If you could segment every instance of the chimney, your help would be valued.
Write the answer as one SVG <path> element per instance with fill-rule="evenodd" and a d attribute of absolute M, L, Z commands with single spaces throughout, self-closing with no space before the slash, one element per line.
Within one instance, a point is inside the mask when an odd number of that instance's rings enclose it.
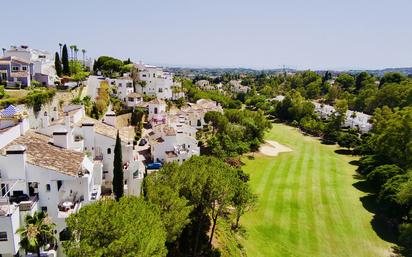
<path fill-rule="evenodd" d="M 53 145 L 63 148 L 67 149 L 68 147 L 69 149 L 69 134 L 66 129 L 61 131 L 57 131 L 53 132 Z"/>
<path fill-rule="evenodd" d="M 6 152 L 7 160 L 4 164 L 6 169 L 10 169 L 14 171 L 13 172 L 9 174 L 9 179 L 26 179 L 26 148 L 22 145 L 13 145 L 6 149 Z"/>
<path fill-rule="evenodd" d="M 94 135 L 95 137 L 94 128 L 94 123 L 87 123 L 87 122 L 82 124 L 82 129 L 84 141 L 84 144 L 85 150 L 92 151 L 93 151 L 94 145 Z"/>

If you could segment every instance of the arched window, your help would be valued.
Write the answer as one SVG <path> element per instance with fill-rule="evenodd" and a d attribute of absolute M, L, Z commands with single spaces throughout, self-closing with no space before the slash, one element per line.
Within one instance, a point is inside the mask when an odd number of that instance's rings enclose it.
<path fill-rule="evenodd" d="M 107 154 L 111 154 L 111 148 L 108 148 L 107 150 Z"/>

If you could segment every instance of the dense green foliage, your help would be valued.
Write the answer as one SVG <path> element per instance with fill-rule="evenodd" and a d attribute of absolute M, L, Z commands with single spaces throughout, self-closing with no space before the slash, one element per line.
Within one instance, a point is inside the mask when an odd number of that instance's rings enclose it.
<path fill-rule="evenodd" d="M 120 60 L 112 57 L 106 56 L 100 56 L 94 63 L 94 64 L 93 68 L 94 72 L 100 71 L 104 75 L 110 77 L 116 77 L 121 75 L 122 73 L 130 71 L 131 65 Z"/>
<path fill-rule="evenodd" d="M 239 109 L 242 105 L 241 101 L 233 99 L 231 96 L 225 95 L 225 94 L 221 92 L 216 90 L 208 91 L 203 91 L 198 88 L 194 86 L 191 80 L 184 79 L 182 82 L 182 85 L 186 92 L 187 97 L 190 102 L 195 102 L 200 99 L 210 99 L 215 101 L 221 104 L 223 108 Z"/>
<path fill-rule="evenodd" d="M 26 96 L 24 100 L 24 102 L 28 107 L 32 107 L 35 113 L 41 110 L 42 105 L 51 102 L 54 96 L 55 96 L 56 90 L 54 89 L 45 89 L 41 90 L 33 90 L 29 92 Z"/>
<path fill-rule="evenodd" d="M 264 132 L 271 127 L 271 123 L 266 118 L 263 111 L 254 112 L 247 110 L 226 109 L 224 114 L 217 112 L 210 112 L 205 115 L 205 121 L 210 122 L 214 132 L 211 138 L 207 139 L 207 146 L 208 150 L 212 155 L 222 157 L 233 157 L 252 151 L 257 151 L 259 146 L 263 141 Z"/>
<path fill-rule="evenodd" d="M 167 164 L 159 171 L 148 176 L 145 180 L 145 198 L 150 202 L 159 206 L 167 233 L 169 252 L 170 256 L 210 256 L 214 251 L 211 244 L 219 218 L 231 221 L 237 226 L 240 216 L 253 205 L 253 196 L 250 192 L 246 178 L 241 171 L 231 167 L 218 158 L 201 156 L 202 157 L 193 157 L 182 164 Z M 236 210 L 234 216 L 230 215 L 230 209 Z"/>
<path fill-rule="evenodd" d="M 69 257 L 124 257 L 126 256 L 133 257 L 137 256 L 148 257 L 156 256 L 161 257 L 165 256 L 167 252 L 165 245 L 166 235 L 160 215 L 157 207 L 145 201 L 141 198 L 133 197 L 124 197 L 117 201 L 106 199 L 98 201 L 83 207 L 78 213 L 71 215 L 66 220 L 67 225 L 72 237 L 69 241 L 63 242 L 65 254 Z"/>

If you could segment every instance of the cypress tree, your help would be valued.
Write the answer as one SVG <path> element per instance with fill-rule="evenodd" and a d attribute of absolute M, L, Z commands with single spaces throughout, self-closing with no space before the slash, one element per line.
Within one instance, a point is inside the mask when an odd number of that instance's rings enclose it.
<path fill-rule="evenodd" d="M 124 193 L 123 172 L 122 156 L 121 147 L 121 141 L 119 135 L 119 130 L 117 133 L 116 142 L 114 150 L 114 160 L 113 179 L 112 183 L 113 187 L 113 192 L 115 196 L 116 200 L 118 200 L 122 197 Z"/>
<path fill-rule="evenodd" d="M 68 55 L 66 43 L 63 47 L 62 56 L 63 72 L 64 75 L 70 75 L 70 71 Z"/>
<path fill-rule="evenodd" d="M 55 54 L 55 68 L 57 75 L 57 76 L 61 77 L 62 73 L 62 67 L 59 54 L 57 51 Z"/>

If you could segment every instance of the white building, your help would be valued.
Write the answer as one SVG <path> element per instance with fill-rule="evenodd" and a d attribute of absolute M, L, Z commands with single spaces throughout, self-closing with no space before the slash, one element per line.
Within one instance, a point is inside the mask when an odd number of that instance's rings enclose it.
<path fill-rule="evenodd" d="M 156 162 L 175 162 L 181 163 L 193 156 L 196 155 L 196 156 L 200 155 L 200 149 L 198 145 L 198 141 L 195 139 L 195 135 L 191 134 L 190 129 L 186 130 L 180 127 L 174 127 L 167 125 L 162 124 L 157 126 L 153 127 L 153 131 L 150 138 L 151 149 L 151 153 L 152 159 Z"/>
<path fill-rule="evenodd" d="M 135 132 L 133 127 L 115 128 L 116 117 L 110 112 L 104 117 L 103 122 L 86 117 L 74 125 L 73 134 L 84 139 L 84 150 L 89 156 L 95 160 L 102 161 L 103 167 L 103 186 L 110 189 L 112 185 L 113 173 L 114 149 L 116 142 L 117 131 L 121 139 L 122 158 L 123 162 L 125 188 L 125 195 L 140 195 L 141 187 L 145 170 L 142 160 L 142 157 L 135 148 L 134 141 Z"/>
<path fill-rule="evenodd" d="M 136 91 L 139 93 L 151 96 L 155 96 L 160 99 L 171 99 L 173 94 L 172 90 L 174 83 L 172 73 L 164 72 L 163 69 L 155 66 L 146 65 L 142 63 L 138 63 L 140 64 L 136 64 L 136 67 L 139 71 L 139 80 L 144 82 L 146 85 L 141 84 L 136 86 Z"/>
<path fill-rule="evenodd" d="M 343 127 L 347 127 L 354 128 L 358 129 L 363 133 L 369 132 L 372 128 L 373 125 L 369 122 L 371 116 L 361 112 L 356 112 L 348 110 L 346 113 L 346 118 Z M 313 102 L 315 106 L 315 111 L 321 118 L 325 119 L 331 116 L 331 115 L 335 115 L 336 111 L 334 107 L 330 105 Z"/>
<path fill-rule="evenodd" d="M 135 92 L 128 94 L 126 98 L 126 106 L 130 108 L 140 107 L 144 107 L 145 106 L 142 95 L 137 93 L 133 93 Z"/>
<path fill-rule="evenodd" d="M 37 80 L 45 85 L 54 85 L 54 82 L 58 79 L 54 65 L 54 56 L 48 52 L 43 50 L 35 49 L 29 47 L 25 45 L 19 46 L 11 46 L 5 53 L 5 57 L 12 56 L 17 57 L 22 59 L 28 62 L 33 64 L 33 79 Z"/>
<path fill-rule="evenodd" d="M 9 122 L 9 126 L 0 130 L 0 214 L 0 255 L 5 256 L 13 256 L 18 252 L 20 239 L 16 232 L 18 228 L 24 225 L 24 216 L 38 210 L 46 211 L 57 226 L 56 230 L 59 234 L 65 227 L 65 220 L 71 213 L 75 213 L 84 205 L 100 198 L 100 191 L 102 180 L 102 163 L 93 161 L 80 152 L 74 151 L 66 148 L 68 132 L 64 131 L 55 132 L 52 137 L 39 134 L 29 129 L 26 115 L 22 113 L 15 113 L 13 117 L 2 113 L 1 121 Z M 12 118 L 16 123 L 10 123 Z"/>
<path fill-rule="evenodd" d="M 117 92 L 117 96 L 124 102 L 126 102 L 127 99 L 126 99 L 128 95 L 134 92 L 133 83 L 133 82 L 132 78 L 128 77 L 122 77 L 114 79 Z"/>
<path fill-rule="evenodd" d="M 210 111 L 215 111 L 223 113 L 223 109 L 220 104 L 212 100 L 206 99 L 200 99 L 195 103 L 190 103 L 186 106 L 181 108 L 177 115 L 180 123 L 184 123 L 197 129 L 200 129 L 207 125 L 204 120 L 205 114 Z"/>
<path fill-rule="evenodd" d="M 148 118 L 149 122 L 153 123 L 153 122 L 157 123 L 160 122 L 164 124 L 166 121 L 168 116 L 166 111 L 167 105 L 165 101 L 160 99 L 154 99 L 148 103 Z"/>
<path fill-rule="evenodd" d="M 229 82 L 231 92 L 238 93 L 248 93 L 250 91 L 250 87 L 242 85 L 240 80 L 232 80 L 230 81 Z"/>

